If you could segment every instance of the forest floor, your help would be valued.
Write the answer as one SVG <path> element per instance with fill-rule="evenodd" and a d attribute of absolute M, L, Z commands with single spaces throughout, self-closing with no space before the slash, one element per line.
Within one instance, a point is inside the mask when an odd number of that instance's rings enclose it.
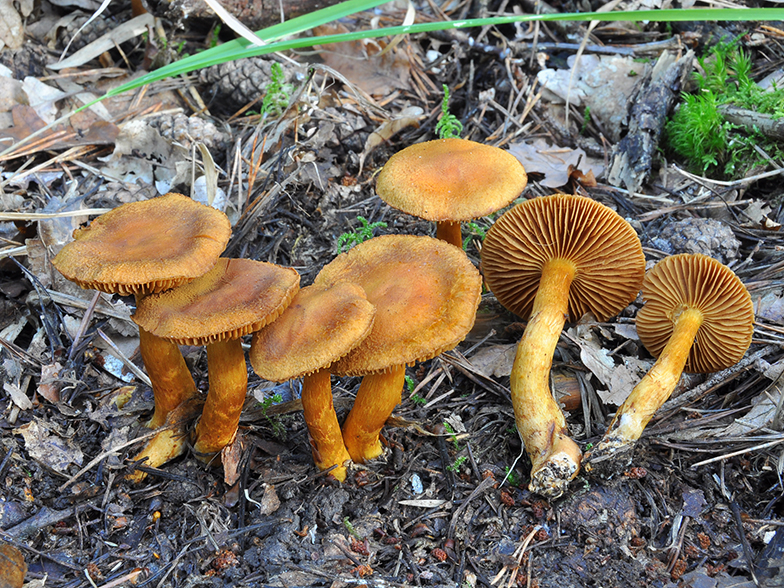
<path fill-rule="evenodd" d="M 750 61 L 753 80 L 783 74 L 783 23 L 626 23 L 522 25 L 405 37 L 384 53 L 382 41 L 366 41 L 250 60 L 159 83 L 104 101 L 27 145 L 14 145 L 31 132 L 161 60 L 200 49 L 229 34 L 215 31 L 213 21 L 165 19 L 107 51 L 89 43 L 131 19 L 127 3 L 112 4 L 81 42 L 88 55 L 65 69 L 48 69 L 95 3 L 85 0 L 44 1 L 26 16 L 22 46 L 0 50 L 0 60 L 8 69 L 0 90 L 0 158 L 0 345 L 0 537 L 25 556 L 27 585 L 63 588 L 129 586 L 368 586 L 717 587 L 784 586 L 781 405 L 784 329 L 781 160 L 774 153 L 743 169 L 740 179 L 697 171 L 656 137 L 646 152 L 652 163 L 643 173 L 618 163 L 612 184 L 613 151 L 632 130 L 631 109 L 651 99 L 656 64 L 668 59 L 677 74 L 668 84 L 672 105 L 679 105 L 717 40 L 734 40 Z M 548 500 L 527 490 L 530 463 L 521 452 L 508 390 L 512 353 L 525 325 L 485 292 L 474 329 L 456 349 L 406 370 L 411 384 L 383 432 L 387 453 L 383 459 L 350 469 L 346 483 L 337 484 L 314 466 L 295 382 L 274 386 L 249 371 L 249 395 L 240 425 L 243 444 L 234 481 L 188 454 L 151 472 L 140 485 L 125 480 L 152 407 L 151 390 L 122 363 L 122 355 L 140 365 L 132 299 L 102 296 L 76 336 L 95 293 L 70 285 L 49 262 L 90 213 L 175 190 L 205 200 L 211 167 L 218 173 L 216 202 L 232 219 L 233 235 L 225 254 L 295 267 L 305 287 L 336 254 L 341 235 L 362 232 L 364 218 L 372 234 L 434 234 L 434 226 L 388 207 L 374 192 L 375 175 L 393 152 L 435 136 L 444 83 L 450 87 L 450 111 L 464 124 L 463 137 L 510 149 L 530 171 L 524 199 L 560 191 L 586 195 L 617 210 L 639 233 L 649 266 L 671 253 L 702 251 L 731 266 L 752 294 L 757 320 L 747 359 L 722 373 L 684 376 L 675 395 L 650 422 L 629 466 L 607 481 L 580 473 L 563 498 Z M 566 406 L 569 429 L 582 448 L 599 440 L 619 402 L 653 362 L 633 329 L 640 298 L 613 320 L 568 323 L 553 360 L 553 387 Z M 274 61 L 283 65 L 285 107 L 273 115 L 258 115 Z M 393 5 L 337 25 L 351 28 L 402 22 L 406 8 Z M 333 378 L 335 407 L 343 420 L 359 385 L 359 378 Z M 418 5 L 418 18 L 465 18 L 483 7 Z M 478 266 L 482 236 L 494 219 L 484 218 L 465 228 L 466 252 Z M 208 389 L 205 349 L 185 346 L 184 352 L 201 391 Z M 568 121 L 559 94 L 571 96 Z M 557 10 L 577 10 L 569 1 Z"/>

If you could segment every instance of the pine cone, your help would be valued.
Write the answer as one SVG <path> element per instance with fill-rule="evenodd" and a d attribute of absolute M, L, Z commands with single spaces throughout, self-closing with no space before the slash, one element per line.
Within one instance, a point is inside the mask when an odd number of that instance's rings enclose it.
<path fill-rule="evenodd" d="M 79 32 L 79 29 L 87 22 L 91 15 L 85 14 L 77 16 L 57 32 L 57 44 L 59 49 L 64 49 L 75 35 L 79 33 L 69 47 L 69 55 L 77 51 L 107 33 L 117 23 L 112 23 L 106 19 L 100 16 L 96 18 L 88 24 Z"/>
<path fill-rule="evenodd" d="M 232 61 L 207 68 L 201 71 L 199 75 L 200 82 L 209 87 L 211 102 L 210 107 L 220 109 L 224 106 L 227 111 L 234 111 L 258 99 L 257 108 L 260 107 L 260 103 L 271 75 L 272 60 L 259 56 Z M 286 83 L 295 83 L 305 76 L 293 67 L 283 62 L 282 65 Z"/>
<path fill-rule="evenodd" d="M 12 50 L 6 47 L 0 54 L 0 64 L 4 65 L 12 70 L 14 78 L 18 80 L 22 80 L 28 76 L 40 78 L 46 75 L 45 66 L 50 59 L 45 48 L 30 41 L 17 50 Z"/>
<path fill-rule="evenodd" d="M 201 142 L 212 152 L 223 150 L 230 139 L 229 135 L 219 130 L 215 124 L 196 115 L 189 117 L 181 113 L 164 115 L 150 119 L 150 125 L 158 129 L 161 135 L 165 138 L 179 143 L 189 149 L 193 141 Z"/>

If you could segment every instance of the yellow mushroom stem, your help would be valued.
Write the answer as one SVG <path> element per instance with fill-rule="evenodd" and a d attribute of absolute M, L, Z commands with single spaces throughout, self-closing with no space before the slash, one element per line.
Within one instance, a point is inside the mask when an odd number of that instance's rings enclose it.
<path fill-rule="evenodd" d="M 597 455 L 631 446 L 639 439 L 644 429 L 654 414 L 669 397 L 680 379 L 696 335 L 704 320 L 702 311 L 692 308 L 681 308 L 674 320 L 673 332 L 658 359 L 650 370 L 632 391 L 615 415 L 603 439 L 594 447 L 592 454 Z"/>
<path fill-rule="evenodd" d="M 387 372 L 364 376 L 359 388 L 355 402 L 343 426 L 343 440 L 352 460 L 357 463 L 364 463 L 381 455 L 383 451 L 379 439 L 380 432 L 393 410 L 400 402 L 405 379 L 405 365 L 391 367 Z"/>
<path fill-rule="evenodd" d="M 195 384 L 177 344 L 170 340 L 155 336 L 140 327 L 139 332 L 141 356 L 152 385 L 155 404 L 154 414 L 146 426 L 150 428 L 158 428 L 164 424 L 169 413 L 186 400 L 195 397 L 197 393 Z"/>
<path fill-rule="evenodd" d="M 462 249 L 462 241 L 461 222 L 439 221 L 437 225 L 436 237 L 441 240 L 445 241 Z"/>
<path fill-rule="evenodd" d="M 202 460 L 209 461 L 213 454 L 220 451 L 234 439 L 247 392 L 247 369 L 241 340 L 239 338 L 211 343 L 206 346 L 209 378 L 209 391 L 200 420 L 196 428 L 194 450 Z"/>
<path fill-rule="evenodd" d="M 187 446 L 188 428 L 193 419 L 198 413 L 202 405 L 199 398 L 195 396 L 184 401 L 168 413 L 166 421 L 162 424 L 163 428 L 150 439 L 140 453 L 133 457 L 131 461 L 145 460 L 142 465 L 149 467 L 158 467 L 183 454 Z M 126 476 L 126 479 L 132 482 L 140 482 L 145 479 L 147 473 L 137 470 Z"/>
<path fill-rule="evenodd" d="M 565 259 L 553 259 L 544 265 L 531 316 L 518 346 L 512 370 L 510 386 L 517 428 L 532 463 L 531 481 L 529 487 L 534 492 L 553 497 L 560 496 L 578 472 L 581 458 L 581 451 L 574 441 L 569 438 L 564 415 L 550 392 L 549 377 L 554 352 L 564 325 L 568 307 L 569 289 L 576 272 L 575 264 Z"/>
<path fill-rule="evenodd" d="M 320 470 L 325 470 L 337 465 L 329 474 L 341 482 L 345 480 L 347 473 L 344 463 L 351 458 L 345 446 L 333 404 L 330 374 L 329 370 L 318 370 L 312 374 L 304 376 L 301 396 L 305 420 L 310 437 L 310 441 L 314 462 Z"/>

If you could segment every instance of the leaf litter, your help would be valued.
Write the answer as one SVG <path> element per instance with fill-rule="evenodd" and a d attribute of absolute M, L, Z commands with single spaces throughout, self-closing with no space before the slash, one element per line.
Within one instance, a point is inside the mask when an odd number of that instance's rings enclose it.
<path fill-rule="evenodd" d="M 578 61 L 564 31 L 583 33 L 582 25 L 549 29 L 535 55 L 518 39 L 507 39 L 520 50 L 504 60 L 491 44 L 514 33 L 500 29 L 468 43 L 464 31 L 436 33 L 386 46 L 380 40 L 291 55 L 281 62 L 294 88 L 290 106 L 277 118 L 263 116 L 251 102 L 265 93 L 270 61 L 264 58 L 204 76 L 171 80 L 102 103 L 106 111 L 72 119 L 32 144 L 2 156 L 3 210 L 28 217 L 0 223 L 0 317 L 4 491 L 0 503 L 0 537 L 13 539 L 28 563 L 27 581 L 59 586 L 118 585 L 295 585 L 640 586 L 750 586 L 752 568 L 767 587 L 783 574 L 774 550 L 780 542 L 782 311 L 780 190 L 774 176 L 731 186 L 683 173 L 665 157 L 654 166 L 625 172 L 635 191 L 608 183 L 603 169 L 629 129 L 632 106 L 646 102 L 634 91 L 650 67 L 627 52 L 671 38 L 694 47 L 724 33 L 721 28 L 667 30 L 652 23 L 629 29 L 609 23 L 595 27 L 593 37 L 618 55 L 591 54 L 593 41 Z M 173 188 L 209 199 L 222 193 L 235 230 L 227 254 L 295 266 L 306 285 L 333 256 L 339 235 L 358 229 L 358 217 L 388 224 L 382 232 L 430 234 L 430 225 L 382 205 L 373 191 L 373 177 L 392 153 L 415 142 L 432 139 L 444 82 L 450 86 L 450 105 L 472 139 L 494 141 L 516 153 L 532 176 L 524 198 L 545 195 L 557 189 L 588 195 L 617 209 L 639 231 L 649 263 L 687 246 L 723 256 L 752 291 L 758 323 L 748 362 L 719 374 L 688 377 L 647 430 L 631 465 L 610 481 L 580 476 L 563 499 L 549 501 L 527 491 L 527 462 L 513 425 L 508 376 L 523 325 L 485 294 L 476 329 L 456 351 L 406 370 L 424 404 L 406 396 L 385 430 L 386 458 L 351 470 L 347 484 L 335 485 L 313 467 L 296 382 L 271 388 L 252 374 L 239 440 L 226 455 L 224 472 L 188 455 L 154 471 L 138 486 L 123 480 L 147 431 L 140 425 L 153 406 L 149 388 L 133 370 L 140 366 L 130 300 L 92 295 L 63 280 L 48 262 L 91 211 L 149 198 Z M 0 78 L 0 134 L 16 141 L 78 105 L 82 93 L 99 94 L 163 50 L 155 38 L 131 27 L 129 7 L 117 5 L 106 24 L 122 53 L 97 36 L 58 78 L 69 81 L 50 97 L 38 90 L 53 79 L 23 47 L 6 65 L 14 76 Z M 614 410 L 652 361 L 632 328 L 639 301 L 607 324 L 583 322 L 563 333 L 554 361 L 553 388 L 567 392 L 569 428 L 583 448 L 598 440 Z M 772 74 L 783 58 L 774 31 L 749 23 L 732 26 L 768 52 L 756 56 L 760 74 Z M 337 414 L 344 419 L 359 383 L 353 377 L 334 380 Z M 183 353 L 202 392 L 208 387 L 204 352 L 185 346 Z M 179 42 L 198 50 L 206 38 L 162 29 L 168 51 Z M 371 26 L 371 19 L 403 21 L 399 7 L 387 7 L 343 26 Z M 1 15 L 11 19 L 26 7 L 8 4 Z M 487 230 L 493 219 L 477 219 L 475 231 Z M 445 421 L 454 429 L 455 442 L 440 429 Z M 42 212 L 64 216 L 44 221 L 31 214 Z M 466 251 L 478 263 L 477 238 Z M 283 400 L 266 405 L 275 390 Z M 417 14 L 436 17 L 423 5 Z"/>

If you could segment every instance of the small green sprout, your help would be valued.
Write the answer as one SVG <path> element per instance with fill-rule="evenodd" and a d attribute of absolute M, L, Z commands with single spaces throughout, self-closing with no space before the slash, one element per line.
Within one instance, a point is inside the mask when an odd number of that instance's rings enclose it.
<path fill-rule="evenodd" d="M 285 83 L 285 76 L 281 64 L 277 62 L 273 62 L 271 66 L 270 80 L 266 87 L 266 93 L 262 101 L 260 111 L 261 117 L 274 117 L 278 116 L 289 106 L 290 96 L 294 85 Z"/>
<path fill-rule="evenodd" d="M 366 218 L 359 216 L 356 219 L 360 221 L 361 226 L 353 231 L 344 233 L 339 236 L 337 242 L 337 254 L 343 253 L 344 247 L 347 252 L 353 246 L 368 240 L 373 237 L 373 231 L 378 228 L 386 228 L 388 223 L 382 222 L 377 222 L 369 223 Z"/>
<path fill-rule="evenodd" d="M 443 425 L 446 430 L 450 435 L 449 439 L 453 444 L 456 450 L 460 450 L 459 442 L 456 435 L 456 432 L 452 426 L 448 422 L 444 421 Z"/>
<path fill-rule="evenodd" d="M 478 237 L 480 241 L 484 239 L 488 229 L 479 225 L 479 224 L 473 221 L 468 221 L 470 222 L 463 223 L 463 228 L 466 229 L 469 234 L 464 238 L 463 243 L 463 248 L 466 252 L 471 241 L 474 237 Z"/>
<path fill-rule="evenodd" d="M 447 469 L 455 473 L 459 472 L 462 465 L 469 458 L 466 456 L 458 456 L 451 465 L 447 466 Z"/>
<path fill-rule="evenodd" d="M 273 404 L 282 402 L 283 398 L 280 393 L 275 393 L 275 394 L 265 397 L 263 401 L 259 403 L 262 413 L 268 422 L 273 431 L 274 436 L 277 438 L 285 438 L 285 429 L 278 416 L 270 416 L 267 412 L 268 410 Z"/>
<path fill-rule="evenodd" d="M 413 403 L 423 405 L 427 404 L 427 399 L 418 394 L 411 395 L 411 399 Z"/>
<path fill-rule="evenodd" d="M 348 533 L 353 536 L 357 540 L 361 542 L 362 538 L 356 530 L 352 523 L 350 521 L 348 516 L 344 516 L 343 523 Z"/>
<path fill-rule="evenodd" d="M 586 106 L 584 111 L 583 122 L 580 132 L 581 135 L 585 135 L 589 124 L 591 123 L 590 107 Z"/>
<path fill-rule="evenodd" d="M 458 138 L 462 132 L 463 126 L 461 122 L 453 115 L 449 111 L 448 104 L 450 93 L 447 85 L 444 83 L 443 88 L 444 94 L 441 107 L 442 115 L 435 128 L 436 133 L 440 139 L 449 138 Z"/>
<path fill-rule="evenodd" d="M 511 486 L 518 487 L 521 481 L 520 476 L 515 471 L 510 469 L 509 466 L 505 466 L 505 472 L 506 478 Z"/>
<path fill-rule="evenodd" d="M 219 22 L 214 28 L 211 33 L 208 40 L 209 48 L 212 49 L 218 46 L 219 41 L 219 37 L 221 29 L 221 25 Z"/>
<path fill-rule="evenodd" d="M 410 376 L 409 375 L 405 375 L 404 377 L 406 389 L 408 390 L 409 394 L 413 393 L 415 388 L 415 383 L 414 379 Z"/>

